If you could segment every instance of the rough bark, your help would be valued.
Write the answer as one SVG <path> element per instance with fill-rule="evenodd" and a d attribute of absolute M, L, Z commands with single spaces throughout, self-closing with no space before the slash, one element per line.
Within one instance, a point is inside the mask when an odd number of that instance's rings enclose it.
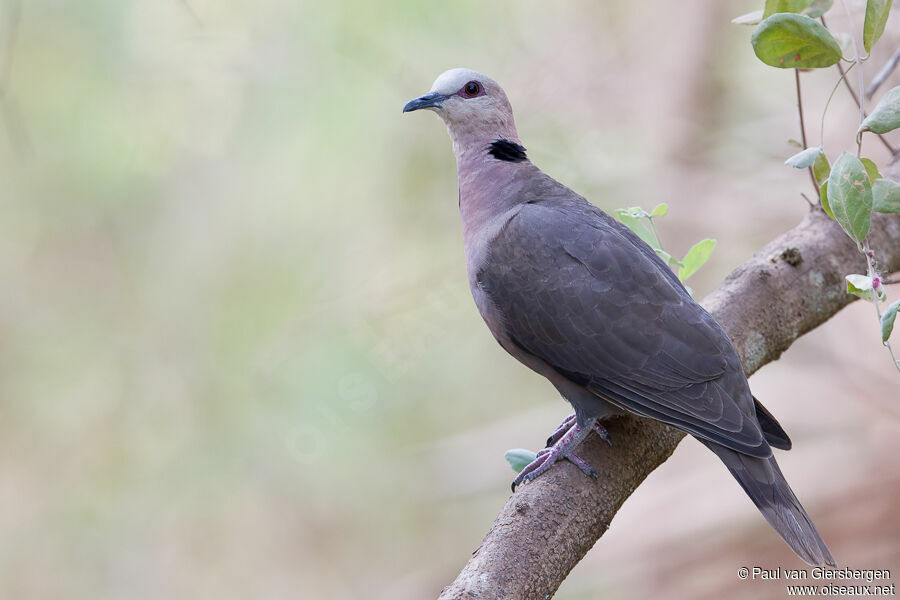
<path fill-rule="evenodd" d="M 607 424 L 614 445 L 608 446 L 595 436 L 590 436 L 578 451 L 597 471 L 600 479 L 592 481 L 566 460 L 512 494 L 483 540 L 455 581 L 443 590 L 440 600 L 550 599 L 571 570 L 606 531 L 618 509 L 643 480 L 672 453 L 684 434 L 659 422 L 625 416 Z M 814 209 L 793 229 L 775 239 L 728 276 L 702 303 L 731 336 L 748 375 L 781 355 L 798 337 L 822 324 L 854 299 L 845 292 L 844 275 L 865 272 L 865 261 L 853 242 L 819 209 Z M 870 239 L 884 274 L 900 270 L 900 215 L 873 215 Z M 894 163 L 891 176 L 900 180 L 900 165 Z M 886 368 L 891 368 L 886 352 Z"/>

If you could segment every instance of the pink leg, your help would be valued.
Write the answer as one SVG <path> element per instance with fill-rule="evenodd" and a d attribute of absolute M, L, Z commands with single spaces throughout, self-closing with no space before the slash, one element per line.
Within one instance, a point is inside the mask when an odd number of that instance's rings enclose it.
<path fill-rule="evenodd" d="M 582 427 L 576 423 L 572 424 L 565 432 L 552 446 L 541 451 L 531 463 L 524 468 L 512 482 L 512 490 L 522 483 L 533 480 L 547 470 L 558 460 L 565 458 L 571 461 L 585 473 L 593 478 L 597 478 L 597 472 L 582 459 L 574 454 L 574 450 L 589 433 L 595 430 L 596 419 L 592 419 Z"/>
<path fill-rule="evenodd" d="M 550 437 L 547 438 L 545 448 L 549 448 L 556 444 L 559 440 L 576 422 L 576 415 L 572 414 L 565 418 Z M 611 441 L 607 430 L 601 425 L 599 421 L 596 421 L 593 427 L 595 432 L 611 446 Z"/>

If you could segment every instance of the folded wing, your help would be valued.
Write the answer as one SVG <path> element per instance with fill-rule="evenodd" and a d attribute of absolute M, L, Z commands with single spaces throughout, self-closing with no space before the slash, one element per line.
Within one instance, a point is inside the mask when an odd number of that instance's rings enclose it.
<path fill-rule="evenodd" d="M 724 331 L 704 309 L 695 303 L 671 271 L 644 242 L 618 222 L 580 198 L 525 204 L 503 227 L 491 244 L 488 256 L 477 275 L 478 282 L 502 314 L 505 332 L 521 349 L 545 361 L 559 373 L 605 399 L 637 413 L 672 424 L 691 433 L 749 455 L 768 456 L 771 452 L 756 419 L 753 401 L 736 352 Z"/>

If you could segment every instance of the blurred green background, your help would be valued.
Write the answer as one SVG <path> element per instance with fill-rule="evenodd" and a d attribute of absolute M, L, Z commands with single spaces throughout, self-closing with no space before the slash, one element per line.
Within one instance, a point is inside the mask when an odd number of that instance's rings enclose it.
<path fill-rule="evenodd" d="M 506 499 L 512 473 L 502 456 L 509 447 L 537 447 L 569 409 L 548 384 L 504 355 L 479 318 L 467 288 L 458 219 L 455 164 L 444 128 L 433 114 L 399 112 L 446 68 L 467 65 L 501 81 L 515 108 L 521 136 L 536 164 L 604 208 L 670 203 L 660 231 L 668 250 L 680 255 L 702 236 L 720 240 L 711 262 L 691 281 L 699 298 L 771 237 L 796 224 L 806 211 L 807 176 L 782 165 L 797 134 L 792 72 L 767 68 L 753 57 L 748 29 L 728 22 L 762 3 L 697 0 L 681 3 L 499 1 L 488 3 L 119 0 L 84 3 L 7 0 L 2 9 L 3 107 L 0 168 L 0 598 L 429 598 L 454 578 Z M 842 566 L 900 569 L 898 380 L 880 343 L 872 309 L 858 302 L 752 379 L 751 386 L 793 436 L 796 449 L 779 460 Z M 740 582 L 739 565 L 799 565 L 711 454 L 689 440 L 630 499 L 607 534 L 564 584 L 557 598 L 649 598 L 784 597 L 784 587 Z M 831 153 L 851 147 L 857 109 L 840 90 L 830 108 L 825 140 Z M 803 73 L 812 144 L 818 139 L 818 118 L 836 73 Z M 900 39 L 896 14 L 865 73 L 871 77 Z M 865 152 L 884 165 L 884 148 L 867 139 Z M 847 29 L 838 9 L 832 25 Z"/>

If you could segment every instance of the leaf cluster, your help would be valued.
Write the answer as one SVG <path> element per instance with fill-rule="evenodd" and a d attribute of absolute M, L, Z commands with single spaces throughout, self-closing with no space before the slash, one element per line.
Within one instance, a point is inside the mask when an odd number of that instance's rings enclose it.
<path fill-rule="evenodd" d="M 866 254 L 869 267 L 869 273 L 847 275 L 847 292 L 877 303 L 886 301 L 886 293 L 873 266 L 873 253 L 868 247 L 867 237 L 873 212 L 900 213 L 900 183 L 881 177 L 876 164 L 870 159 L 843 151 L 832 165 L 823 146 L 804 148 L 784 162 L 789 166 L 800 169 L 810 169 L 819 192 L 822 208 Z M 732 22 L 756 26 L 750 39 L 754 52 L 763 63 L 778 68 L 810 69 L 827 67 L 838 64 L 843 58 L 842 46 L 825 25 L 823 16 L 832 6 L 834 0 L 766 0 L 763 10 L 736 18 Z M 883 134 L 900 128 L 900 86 L 887 92 L 874 109 L 860 124 L 855 137 L 859 151 L 864 133 Z M 868 54 L 882 35 L 891 10 L 892 0 L 868 0 L 861 36 L 864 48 Z M 898 307 L 895 301 L 880 318 L 883 341 L 888 342 Z M 852 66 L 865 59 L 857 55 Z"/>
<path fill-rule="evenodd" d="M 664 216 L 669 212 L 667 203 L 661 203 L 648 212 L 639 207 L 623 208 L 616 209 L 615 213 L 619 220 L 628 227 L 654 250 L 678 276 L 680 281 L 684 282 L 695 273 L 708 261 L 716 244 L 716 239 L 705 239 L 693 245 L 681 259 L 676 258 L 663 249 L 657 233 L 653 219 Z"/>

